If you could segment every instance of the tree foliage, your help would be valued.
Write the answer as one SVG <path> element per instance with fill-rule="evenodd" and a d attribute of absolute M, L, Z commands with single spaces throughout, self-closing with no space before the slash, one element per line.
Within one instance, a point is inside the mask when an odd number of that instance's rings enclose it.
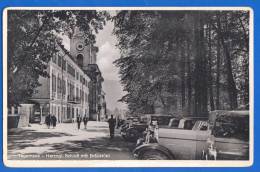
<path fill-rule="evenodd" d="M 156 113 L 159 106 L 166 113 L 181 113 L 191 115 L 200 115 L 205 113 L 209 110 L 220 109 L 235 109 L 242 105 L 244 108 L 248 105 L 249 87 L 248 73 L 249 27 L 249 15 L 248 11 L 119 11 L 113 19 L 115 25 L 114 32 L 118 40 L 118 47 L 121 53 L 121 57 L 114 62 L 120 70 L 121 82 L 128 93 L 120 101 L 127 102 L 131 112 L 146 113 Z"/>

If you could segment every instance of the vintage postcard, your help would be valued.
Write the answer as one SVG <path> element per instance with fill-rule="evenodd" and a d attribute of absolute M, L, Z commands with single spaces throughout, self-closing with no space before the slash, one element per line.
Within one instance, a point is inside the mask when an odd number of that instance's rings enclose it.
<path fill-rule="evenodd" d="M 101 8 L 95 7 L 61 8 L 11 7 L 3 10 L 3 84 L 3 136 L 4 164 L 9 167 L 221 167 L 243 167 L 252 165 L 253 161 L 253 19 L 253 10 L 246 7 L 210 7 L 177 7 L 134 7 Z"/>

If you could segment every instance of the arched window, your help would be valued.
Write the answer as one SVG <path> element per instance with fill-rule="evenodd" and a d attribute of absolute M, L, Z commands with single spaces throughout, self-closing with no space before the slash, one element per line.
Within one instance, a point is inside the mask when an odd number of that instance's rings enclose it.
<path fill-rule="evenodd" d="M 77 57 L 77 62 L 80 67 L 84 66 L 83 65 L 83 55 L 82 54 L 78 54 Z"/>

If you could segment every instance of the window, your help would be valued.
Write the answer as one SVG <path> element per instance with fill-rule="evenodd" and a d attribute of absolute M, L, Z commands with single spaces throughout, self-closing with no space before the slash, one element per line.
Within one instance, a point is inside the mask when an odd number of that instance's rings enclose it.
<path fill-rule="evenodd" d="M 158 125 L 169 125 L 170 119 L 171 119 L 170 116 L 151 116 L 151 121 L 157 121 L 158 123 Z"/>
<path fill-rule="evenodd" d="M 196 121 L 197 120 L 186 120 L 184 123 L 184 129 L 189 130 L 191 130 L 193 127 Z"/>
<path fill-rule="evenodd" d="M 67 119 L 71 118 L 70 117 L 70 113 L 71 113 L 70 107 L 67 107 Z"/>
<path fill-rule="evenodd" d="M 72 118 L 74 118 L 74 108 L 72 108 Z"/>
<path fill-rule="evenodd" d="M 201 130 L 199 131 L 204 131 L 208 130 L 208 123 L 206 121 L 202 121 L 199 123 L 201 123 L 199 129 Z"/>
<path fill-rule="evenodd" d="M 70 83 L 68 88 L 70 89 L 68 91 L 69 93 L 68 92 L 69 100 L 73 100 L 74 96 L 74 83 Z"/>
<path fill-rule="evenodd" d="M 81 74 L 80 77 L 80 83 L 83 83 L 83 78 Z"/>
<path fill-rule="evenodd" d="M 61 55 L 58 55 L 58 66 L 61 67 L 62 63 L 62 59 Z"/>
<path fill-rule="evenodd" d="M 66 71 L 66 60 L 63 59 L 62 64 L 62 69 Z"/>
<path fill-rule="evenodd" d="M 76 77 L 77 81 L 79 78 L 79 74 L 80 73 L 76 72 Z"/>
<path fill-rule="evenodd" d="M 169 123 L 169 127 L 175 128 L 179 128 L 178 127 L 180 120 L 181 119 L 176 119 L 172 118 Z"/>
<path fill-rule="evenodd" d="M 58 94 L 61 94 L 62 89 L 61 88 L 61 80 L 59 76 L 58 77 L 57 90 Z"/>
<path fill-rule="evenodd" d="M 69 64 L 67 64 L 67 71 L 71 76 L 75 77 L 75 69 Z"/>
<path fill-rule="evenodd" d="M 62 94 L 65 95 L 66 93 L 66 83 L 64 79 L 62 81 Z"/>
<path fill-rule="evenodd" d="M 84 66 L 83 65 L 83 55 L 82 54 L 78 54 L 77 57 L 77 62 L 80 67 Z"/>
<path fill-rule="evenodd" d="M 68 80 L 67 85 L 68 93 L 67 93 L 69 97 L 70 95 L 70 84 Z"/>
<path fill-rule="evenodd" d="M 77 86 L 76 91 L 76 98 L 80 97 L 79 96 L 79 90 Z"/>
<path fill-rule="evenodd" d="M 56 92 L 56 77 L 53 73 L 52 76 L 52 92 Z"/>
<path fill-rule="evenodd" d="M 84 102 L 84 95 L 85 95 L 84 91 L 82 91 L 81 97 L 83 104 Z"/>

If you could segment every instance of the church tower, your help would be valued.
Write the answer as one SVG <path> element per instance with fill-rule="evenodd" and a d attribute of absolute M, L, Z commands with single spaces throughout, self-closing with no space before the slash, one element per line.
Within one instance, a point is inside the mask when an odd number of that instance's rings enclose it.
<path fill-rule="evenodd" d="M 76 28 L 73 36 L 70 42 L 70 52 L 73 57 L 80 67 L 82 67 L 83 70 L 87 70 L 89 64 L 96 64 L 96 52 L 93 50 L 92 45 L 86 45 L 85 40 L 86 38 L 83 32 L 78 29 L 80 28 Z"/>
<path fill-rule="evenodd" d="M 88 99 L 89 105 L 89 119 L 92 120 L 101 120 L 102 117 L 105 116 L 106 109 L 105 104 L 105 97 L 102 93 L 102 84 L 104 80 L 104 79 L 100 70 L 97 64 L 96 63 L 98 48 L 92 45 L 86 45 L 85 40 L 87 39 L 83 32 L 78 29 L 80 28 L 76 28 L 70 42 L 70 53 L 79 66 L 80 66 L 89 77 L 90 78 L 90 82 L 88 83 L 89 91 Z"/>

